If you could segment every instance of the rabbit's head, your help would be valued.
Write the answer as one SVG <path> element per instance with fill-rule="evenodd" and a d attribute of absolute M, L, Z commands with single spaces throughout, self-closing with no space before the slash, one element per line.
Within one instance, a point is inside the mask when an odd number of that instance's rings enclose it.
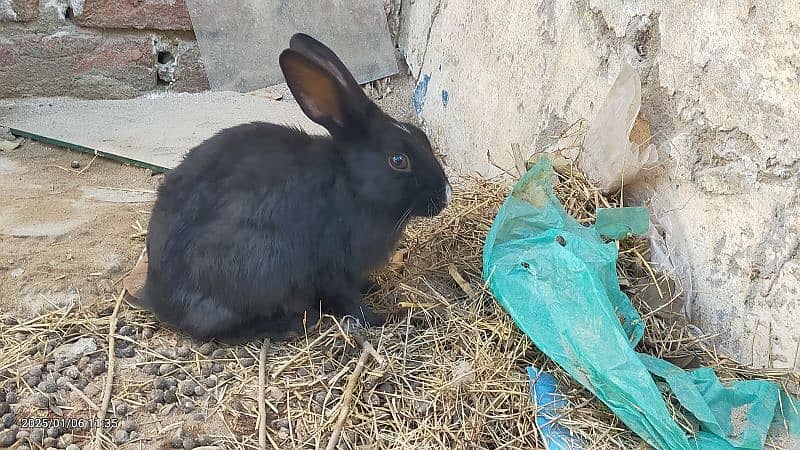
<path fill-rule="evenodd" d="M 280 64 L 288 85 L 305 114 L 312 120 L 326 128 L 331 135 L 333 144 L 331 151 L 336 152 L 335 162 L 342 164 L 336 169 L 346 171 L 350 189 L 364 202 L 364 207 L 384 212 L 403 221 L 410 216 L 432 216 L 438 214 L 450 200 L 451 188 L 440 162 L 434 154 L 427 136 L 418 128 L 410 124 L 398 122 L 386 114 L 368 98 L 351 73 L 329 48 L 305 34 L 295 34 L 290 41 L 290 47 L 280 54 Z"/>

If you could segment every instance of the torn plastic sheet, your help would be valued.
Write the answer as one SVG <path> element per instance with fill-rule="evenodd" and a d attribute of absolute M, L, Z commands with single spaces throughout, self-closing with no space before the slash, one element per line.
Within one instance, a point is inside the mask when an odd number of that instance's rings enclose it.
<path fill-rule="evenodd" d="M 585 441 L 558 422 L 559 417 L 570 407 L 569 403 L 562 393 L 558 391 L 556 379 L 550 374 L 531 366 L 527 369 L 530 380 L 531 398 L 537 407 L 536 420 L 537 427 L 547 450 L 576 450 L 585 448 Z"/>
<path fill-rule="evenodd" d="M 611 192 L 635 182 L 643 168 L 653 167 L 658 162 L 658 155 L 654 145 L 652 145 L 649 124 L 639 117 L 641 102 L 641 82 L 639 76 L 630 65 L 624 64 L 595 118 L 590 123 L 584 141 L 584 149 L 579 160 L 580 169 L 604 192 Z"/>
<path fill-rule="evenodd" d="M 719 439 L 708 438 L 709 443 L 703 449 L 729 448 L 752 449 L 763 449 L 769 429 L 775 417 L 780 393 L 777 385 L 766 381 L 754 380 L 738 381 L 724 387 L 711 368 L 701 368 L 687 372 L 668 362 L 648 355 L 640 354 L 640 358 L 645 365 L 656 377 L 664 379 L 680 404 L 700 422 L 702 430 L 716 435 Z M 709 447 L 711 441 L 717 441 L 716 447 Z"/>
<path fill-rule="evenodd" d="M 518 182 L 496 216 L 485 242 L 483 274 L 498 301 L 537 347 L 601 400 L 633 431 L 654 447 L 666 450 L 687 449 L 722 450 L 732 448 L 763 448 L 768 429 L 777 417 L 778 389 L 768 382 L 744 381 L 724 387 L 709 368 L 687 373 L 667 362 L 636 353 L 633 349 L 644 333 L 643 323 L 627 297 L 620 290 L 615 268 L 617 255 L 616 243 L 604 243 L 595 228 L 582 226 L 563 209 L 552 190 L 552 167 L 549 158 L 543 156 Z M 666 380 L 685 409 L 701 421 L 703 430 L 690 440 L 672 418 L 650 371 Z M 796 437 L 797 427 L 786 430 L 790 439 Z"/>
<path fill-rule="evenodd" d="M 653 380 L 633 349 L 643 335 L 643 324 L 625 294 L 620 291 L 616 271 L 617 249 L 615 243 L 604 243 L 595 228 L 583 226 L 567 214 L 554 195 L 551 180 L 552 169 L 549 158 L 542 158 L 515 186 L 512 193 L 500 209 L 487 237 L 484 249 L 484 276 L 498 301 L 539 348 L 614 411 L 632 430 L 657 448 L 675 450 L 691 448 L 684 434 L 671 417 Z"/>
<path fill-rule="evenodd" d="M 600 235 L 616 240 L 623 239 L 629 236 L 636 235 L 641 235 L 646 234 L 650 226 L 649 214 L 646 208 L 640 207 L 622 207 L 618 208 L 598 208 L 596 212 L 596 217 L 595 228 Z"/>

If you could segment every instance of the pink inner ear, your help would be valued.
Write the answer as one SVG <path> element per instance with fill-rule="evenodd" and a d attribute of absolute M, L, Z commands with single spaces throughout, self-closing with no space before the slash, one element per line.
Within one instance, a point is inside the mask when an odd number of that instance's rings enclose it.
<path fill-rule="evenodd" d="M 312 120 L 324 122 L 330 120 L 340 125 L 344 122 L 340 99 L 339 89 L 331 74 L 306 60 L 294 58 L 285 62 L 286 79 L 290 78 L 298 89 L 300 94 L 298 99 Z"/>

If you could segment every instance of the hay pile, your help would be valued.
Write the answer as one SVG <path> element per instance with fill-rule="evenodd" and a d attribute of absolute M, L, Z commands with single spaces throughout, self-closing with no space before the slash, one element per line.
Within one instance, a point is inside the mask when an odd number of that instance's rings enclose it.
<path fill-rule="evenodd" d="M 413 222 L 391 265 L 378 277 L 380 288 L 367 302 L 393 312 L 386 327 L 345 333 L 345 325 L 328 316 L 297 342 L 270 345 L 265 353 L 264 410 L 267 448 L 326 448 L 335 426 L 349 380 L 359 358 L 365 371 L 354 383 L 338 448 L 388 449 L 497 448 L 540 449 L 525 367 L 532 364 L 554 374 L 575 407 L 563 413 L 563 423 L 585 437 L 594 449 L 647 448 L 606 408 L 539 352 L 483 289 L 481 275 L 482 243 L 497 210 L 508 192 L 505 184 L 492 180 L 463 180 L 456 188 L 455 202 L 440 217 Z M 121 302 L 115 313 L 116 298 L 89 305 L 74 304 L 21 323 L 6 315 L 0 325 L 0 405 L 10 405 L 17 423 L 25 417 L 93 418 L 109 392 L 108 428 L 34 429 L 0 430 L 0 446 L 9 435 L 19 448 L 33 447 L 29 440 L 64 449 L 71 443 L 85 447 L 91 440 L 108 448 L 124 445 L 133 448 L 192 448 L 215 445 L 226 448 L 258 448 L 259 343 L 234 347 L 191 342 L 158 325 L 148 313 Z M 621 242 L 618 270 L 622 284 L 647 322 L 642 351 L 684 363 L 698 362 L 715 367 L 723 380 L 757 376 L 787 383 L 790 377 L 782 371 L 755 371 L 716 354 L 701 336 L 691 333 L 669 303 L 653 309 L 652 293 L 661 291 L 668 300 L 682 298 L 667 277 L 657 277 L 648 262 L 648 245 L 642 238 Z M 556 190 L 568 210 L 582 222 L 591 222 L 597 206 L 617 206 L 619 198 L 605 198 L 578 173 L 570 170 L 560 174 Z M 63 345 L 90 337 L 89 354 L 65 358 Z M 362 355 L 362 341 L 371 343 L 384 363 Z M 692 426 L 675 409 L 676 418 L 689 430 Z M 115 329 L 113 351 L 109 351 L 111 325 Z M 106 368 L 117 366 L 111 379 Z"/>

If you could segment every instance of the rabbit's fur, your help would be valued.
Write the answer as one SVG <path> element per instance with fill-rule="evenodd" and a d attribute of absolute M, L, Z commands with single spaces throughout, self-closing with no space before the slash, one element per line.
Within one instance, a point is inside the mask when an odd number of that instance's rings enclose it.
<path fill-rule="evenodd" d="M 412 125 L 396 122 L 368 99 L 345 66 L 330 49 L 306 35 L 297 34 L 279 58 L 288 85 L 306 115 L 329 130 L 330 136 L 311 136 L 299 130 L 266 123 L 250 123 L 222 131 L 189 152 L 183 162 L 165 177 L 152 213 L 147 241 L 149 264 L 142 298 L 160 319 L 196 338 L 240 342 L 263 336 L 281 339 L 302 333 L 304 326 L 312 327 L 322 313 L 353 316 L 374 326 L 385 320 L 362 304 L 360 290 L 367 283 L 369 274 L 386 263 L 409 217 L 438 215 L 450 198 L 450 185 L 423 132 Z"/>

